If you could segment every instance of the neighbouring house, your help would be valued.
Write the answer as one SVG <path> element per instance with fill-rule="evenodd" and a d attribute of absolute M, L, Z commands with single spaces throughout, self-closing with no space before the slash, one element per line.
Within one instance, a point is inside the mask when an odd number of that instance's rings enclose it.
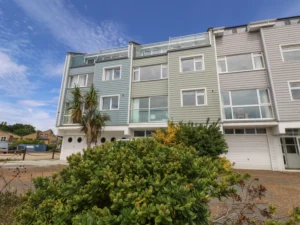
<path fill-rule="evenodd" d="M 173 37 L 159 43 L 141 44 L 132 42 L 122 48 L 105 50 L 91 54 L 67 52 L 61 89 L 56 123 L 58 134 L 63 137 L 60 159 L 65 159 L 70 154 L 82 151 L 86 146 L 85 136 L 79 125 L 72 123 L 71 116 L 72 112 L 68 109 L 68 102 L 72 97 L 71 92 L 75 85 L 85 91 L 93 84 L 100 94 L 99 105 L 100 112 L 110 115 L 111 119 L 104 128 L 98 143 L 126 138 L 151 136 L 153 129 L 167 127 L 167 120 L 204 123 L 209 116 L 212 122 L 221 119 L 221 127 L 229 147 L 226 157 L 234 163 L 236 168 L 249 169 L 276 170 L 300 169 L 300 16 L 267 20 L 230 27 L 209 28 L 207 32 L 179 37 Z"/>
<path fill-rule="evenodd" d="M 11 141 L 20 140 L 21 138 L 21 137 L 15 134 L 13 134 L 9 132 L 7 132 L 0 130 L 0 141 L 13 142 Z"/>
<path fill-rule="evenodd" d="M 45 144 L 49 145 L 50 144 L 57 144 L 58 137 L 55 135 L 51 129 L 49 129 L 49 130 L 37 132 L 23 136 L 22 139 L 29 140 L 33 140 L 38 139 L 45 142 Z"/>

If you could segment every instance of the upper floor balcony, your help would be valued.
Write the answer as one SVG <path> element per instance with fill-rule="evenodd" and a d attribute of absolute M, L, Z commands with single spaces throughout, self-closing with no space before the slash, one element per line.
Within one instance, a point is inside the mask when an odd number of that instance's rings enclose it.
<path fill-rule="evenodd" d="M 122 48 L 106 49 L 94 54 L 75 54 L 71 56 L 71 60 L 70 67 L 76 67 L 81 66 L 94 65 L 95 62 L 99 62 L 104 61 L 113 60 L 117 59 L 128 58 L 129 54 L 127 46 Z"/>
<path fill-rule="evenodd" d="M 153 43 L 152 44 L 138 45 L 135 46 L 134 52 L 135 57 L 144 57 L 163 54 L 166 54 L 168 51 L 186 49 L 184 48 L 199 47 L 209 45 L 210 43 L 209 33 L 205 32 L 206 33 L 202 33 L 184 36 L 169 38 L 169 41 Z"/>

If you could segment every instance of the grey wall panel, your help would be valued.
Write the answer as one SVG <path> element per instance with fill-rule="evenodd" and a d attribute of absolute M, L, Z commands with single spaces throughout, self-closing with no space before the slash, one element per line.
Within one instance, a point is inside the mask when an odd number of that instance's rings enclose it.
<path fill-rule="evenodd" d="M 92 66 L 82 66 L 84 67 L 71 68 L 69 71 L 69 75 L 75 75 L 79 74 L 92 73 L 94 72 L 94 68 L 96 67 Z"/>
<path fill-rule="evenodd" d="M 295 25 L 290 25 L 281 27 L 267 28 L 263 28 L 262 31 L 265 43 L 266 55 L 268 59 L 275 93 L 276 97 L 278 110 L 280 118 L 280 121 L 300 121 L 300 101 L 292 101 L 290 95 L 288 81 L 300 80 L 300 62 L 299 60 L 283 62 L 280 49 L 280 45 L 300 43 L 300 23 Z"/>
<path fill-rule="evenodd" d="M 217 76 L 215 55 L 214 48 L 212 43 L 212 47 L 206 47 L 180 51 L 170 52 L 168 56 L 169 60 L 168 67 L 169 65 L 169 82 L 168 86 L 169 90 L 169 112 L 170 118 L 176 122 L 180 121 L 184 121 L 186 122 L 190 120 L 196 122 L 200 123 L 204 123 L 209 116 L 211 121 L 215 121 L 221 117 L 220 112 L 220 106 L 218 90 L 218 83 Z M 204 88 L 204 86 L 207 90 L 207 106 L 187 106 L 181 107 L 181 89 L 200 88 Z M 187 72 L 181 73 L 180 70 L 180 57 L 193 55 L 197 55 L 199 54 L 204 54 L 205 67 L 204 71 Z"/>
<path fill-rule="evenodd" d="M 163 80 L 151 81 L 136 82 L 132 82 L 131 92 L 131 96 L 132 98 L 143 97 L 157 96 L 164 95 L 168 95 L 168 80 L 166 79 Z"/>
<path fill-rule="evenodd" d="M 133 67 L 137 67 L 144 66 L 160 64 L 166 64 L 168 61 L 167 55 L 165 55 L 161 56 L 149 57 L 138 59 L 134 59 L 133 62 Z"/>

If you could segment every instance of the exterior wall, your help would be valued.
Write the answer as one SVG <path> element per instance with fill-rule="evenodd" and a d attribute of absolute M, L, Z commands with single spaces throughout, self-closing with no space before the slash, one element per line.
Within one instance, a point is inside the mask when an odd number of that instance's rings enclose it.
<path fill-rule="evenodd" d="M 38 133 L 31 133 L 33 134 L 29 134 L 22 137 L 22 139 L 29 140 L 33 140 L 38 138 Z"/>
<path fill-rule="evenodd" d="M 246 32 L 244 33 L 240 33 L 229 35 L 224 35 L 224 36 L 220 38 L 216 38 L 216 43 L 218 56 L 226 56 L 230 55 L 248 53 L 257 52 L 261 52 L 263 49 L 261 41 L 260 33 L 259 32 L 251 33 Z"/>
<path fill-rule="evenodd" d="M 266 69 L 258 70 L 225 73 L 219 73 L 220 87 L 221 91 L 239 90 L 252 89 L 269 89 L 270 97 L 272 105 L 275 120 L 277 117 L 275 107 L 276 106 L 269 79 L 268 70 Z M 247 32 L 243 33 L 239 33 L 230 35 L 226 35 L 222 37 L 216 38 L 217 57 L 225 56 L 250 53 L 263 52 L 265 68 L 267 67 L 266 60 L 266 56 L 263 50 L 263 45 L 260 32 Z"/>
<path fill-rule="evenodd" d="M 0 130 L 0 137 L 6 137 L 6 141 L 9 142 L 15 140 L 20 140 L 21 138 L 20 136 L 7 132 Z"/>
<path fill-rule="evenodd" d="M 159 56 L 147 57 L 138 59 L 134 59 L 133 62 L 132 66 L 135 67 L 146 66 L 160 64 L 164 64 L 168 63 L 168 59 L 167 55 L 162 55 L 164 56 Z"/>
<path fill-rule="evenodd" d="M 300 105 L 299 101 L 292 101 L 289 90 L 288 81 L 300 80 L 300 62 L 299 60 L 283 62 L 281 55 L 280 45 L 300 43 L 300 23 L 295 25 L 290 25 L 281 27 L 267 28 L 262 29 L 262 33 L 265 45 L 265 49 L 269 66 L 269 70 L 271 74 L 274 92 L 275 92 L 280 121 L 300 121 Z"/>
<path fill-rule="evenodd" d="M 94 73 L 95 66 L 94 65 L 92 66 L 85 66 L 74 68 L 70 68 L 69 71 L 69 75 L 76 75 L 90 73 Z"/>
<path fill-rule="evenodd" d="M 215 54 L 214 47 L 214 43 L 211 47 L 205 47 L 179 51 L 169 52 L 169 61 L 168 65 L 169 77 L 168 81 L 169 97 L 169 117 L 175 122 L 182 121 L 187 122 L 190 120 L 199 123 L 205 123 L 208 117 L 212 121 L 216 121 L 221 117 L 220 112 L 220 107 L 217 75 Z M 181 106 L 181 89 L 192 89 L 194 88 L 206 88 L 207 100 L 207 105 L 203 106 Z M 205 70 L 203 71 L 188 72 L 180 73 L 180 57 L 193 55 L 197 55 L 200 54 L 204 54 Z"/>
<path fill-rule="evenodd" d="M 107 95 L 120 95 L 119 104 L 119 110 L 102 111 L 102 113 L 106 113 L 111 117 L 111 121 L 110 121 L 105 124 L 109 126 L 112 125 L 116 125 L 120 126 L 128 124 L 128 112 L 129 96 L 130 74 L 130 59 L 123 59 L 121 60 L 116 60 L 98 63 L 95 64 L 94 83 L 95 87 L 99 92 L 100 97 Z M 121 79 L 117 80 L 104 81 L 102 80 L 103 70 L 104 67 L 118 66 L 119 64 L 121 67 Z"/>
<path fill-rule="evenodd" d="M 131 97 L 133 98 L 144 97 L 168 95 L 168 79 L 162 79 L 164 80 L 148 81 L 136 82 L 132 82 L 131 93 Z"/>

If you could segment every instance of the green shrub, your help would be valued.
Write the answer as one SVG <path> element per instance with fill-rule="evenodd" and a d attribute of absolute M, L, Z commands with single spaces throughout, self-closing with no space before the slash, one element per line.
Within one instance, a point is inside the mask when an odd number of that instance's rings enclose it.
<path fill-rule="evenodd" d="M 191 122 L 186 123 L 180 122 L 178 125 L 171 121 L 168 122 L 168 129 L 159 129 L 153 134 L 153 138 L 157 141 L 163 144 L 168 146 L 172 146 L 180 144 L 182 145 L 194 147 L 197 151 L 200 156 L 210 156 L 215 157 L 228 152 L 227 151 L 228 147 L 225 138 L 220 130 L 219 121 L 210 123 L 208 118 L 206 124 L 198 124 Z"/>
<path fill-rule="evenodd" d="M 225 169 L 226 160 L 214 159 L 210 157 L 199 157 L 195 149 L 183 146 L 168 147 L 158 143 L 153 139 L 141 139 L 128 142 L 118 142 L 110 143 L 87 150 L 82 155 L 79 153 L 68 157 L 69 166 L 60 173 L 52 178 L 38 178 L 34 180 L 36 191 L 28 193 L 24 202 L 15 212 L 17 224 L 84 224 L 88 225 L 99 224 L 120 224 L 124 225 L 141 224 L 208 224 L 209 211 L 207 205 L 211 197 L 221 198 L 235 192 L 231 187 L 246 177 L 241 175 L 235 174 L 229 169 Z"/>
<path fill-rule="evenodd" d="M 14 216 L 13 218 L 12 212 L 16 206 L 17 207 L 21 202 L 21 198 L 20 195 L 18 195 L 16 191 L 10 191 L 2 190 L 4 191 L 0 191 L 0 225 L 9 225 L 13 224 Z"/>

